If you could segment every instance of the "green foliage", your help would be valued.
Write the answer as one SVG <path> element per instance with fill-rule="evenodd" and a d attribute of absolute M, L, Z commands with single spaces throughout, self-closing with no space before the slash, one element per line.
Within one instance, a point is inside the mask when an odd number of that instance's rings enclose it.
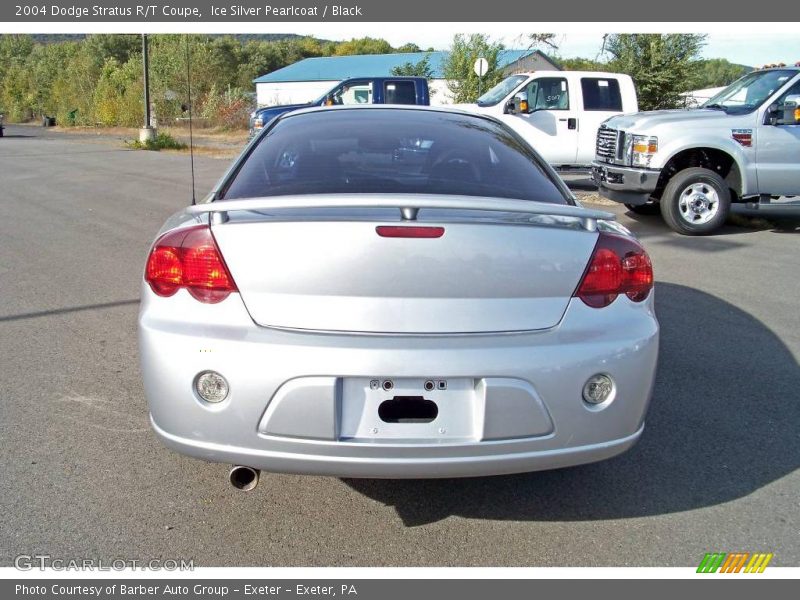
<path fill-rule="evenodd" d="M 557 60 L 564 70 L 573 71 L 607 71 L 609 66 L 605 63 L 594 60 L 585 58 L 558 58 Z"/>
<path fill-rule="evenodd" d="M 164 149 L 179 150 L 183 150 L 187 148 L 187 145 L 178 141 L 169 134 L 164 132 L 159 132 L 155 139 L 143 143 L 138 140 L 129 141 L 126 145 L 133 149 L 158 151 Z"/>
<path fill-rule="evenodd" d="M 338 45 L 333 53 L 335 56 L 350 55 L 373 54 L 385 54 L 392 53 L 393 49 L 389 43 L 382 39 L 376 39 L 368 37 L 357 39 L 353 39 L 348 42 L 344 42 Z"/>
<path fill-rule="evenodd" d="M 422 52 L 421 48 L 417 45 L 413 43 L 407 43 L 395 49 L 399 53 L 411 53 Z"/>
<path fill-rule="evenodd" d="M 471 103 L 476 101 L 479 95 L 479 91 L 486 91 L 504 78 L 504 73 L 498 66 L 498 57 L 504 46 L 498 42 L 493 42 L 484 34 L 471 34 L 467 36 L 460 34 L 455 34 L 449 54 L 443 65 L 443 74 L 455 103 Z M 481 81 L 474 71 L 474 62 L 481 57 L 488 61 L 488 71 Z"/>
<path fill-rule="evenodd" d="M 696 87 L 698 89 L 727 86 L 734 81 L 752 70 L 751 68 L 746 66 L 732 63 L 724 59 L 707 59 L 705 60 L 700 60 L 695 63 L 698 73 Z"/>
<path fill-rule="evenodd" d="M 116 125 L 133 127 L 141 124 L 143 111 L 142 106 L 143 89 L 141 56 L 137 56 L 122 65 L 114 58 L 107 59 L 95 89 L 93 101 L 94 109 L 94 121 L 104 126 L 112 126 Z M 59 122 L 66 122 L 62 117 Z"/>
<path fill-rule="evenodd" d="M 55 116 L 60 124 L 123 126 L 140 126 L 143 120 L 143 96 L 141 36 L 125 34 L 100 34 L 83 36 L 48 36 L 0 35 L 0 104 L 10 122 L 37 119 L 42 115 Z M 387 53 L 396 51 L 384 40 L 365 37 L 339 43 L 308 37 L 285 35 L 222 36 L 169 34 L 149 36 L 150 88 L 153 113 L 160 125 L 167 125 L 186 117 L 185 106 L 189 104 L 186 55 L 188 41 L 191 63 L 191 87 L 195 116 L 201 117 L 204 124 L 226 127 L 244 127 L 253 104 L 252 79 L 306 58 L 359 53 Z"/>
<path fill-rule="evenodd" d="M 404 76 L 425 77 L 429 79 L 433 78 L 433 71 L 430 62 L 430 56 L 427 55 L 423 58 L 415 63 L 409 61 L 400 66 L 394 67 L 391 71 L 392 76 Z"/>
<path fill-rule="evenodd" d="M 609 70 L 630 74 L 636 86 L 640 110 L 652 110 L 682 107 L 681 93 L 696 88 L 698 75 L 695 63 L 705 42 L 705 36 L 696 34 L 615 34 L 608 37 L 606 49 L 612 58 L 608 64 Z"/>

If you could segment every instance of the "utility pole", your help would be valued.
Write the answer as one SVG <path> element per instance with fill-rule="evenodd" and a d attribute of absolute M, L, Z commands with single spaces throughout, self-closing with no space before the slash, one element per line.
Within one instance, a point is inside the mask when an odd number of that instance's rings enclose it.
<path fill-rule="evenodd" d="M 142 144 L 156 139 L 156 131 L 151 125 L 150 93 L 149 92 L 149 62 L 147 34 L 142 33 L 142 40 L 143 69 L 144 91 L 144 125 L 140 130 L 139 139 Z"/>

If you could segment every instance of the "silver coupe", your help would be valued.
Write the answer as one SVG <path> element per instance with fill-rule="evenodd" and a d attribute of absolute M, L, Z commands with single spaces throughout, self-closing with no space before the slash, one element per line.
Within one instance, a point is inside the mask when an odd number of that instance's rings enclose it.
<path fill-rule="evenodd" d="M 371 106 L 308 109 L 279 116 L 254 139 L 204 200 L 170 217 L 152 244 L 144 272 L 139 327 L 141 364 L 153 429 L 169 448 L 198 458 L 232 464 L 230 482 L 241 490 L 254 489 L 261 471 L 354 477 L 409 478 L 481 476 L 557 468 L 609 458 L 630 448 L 642 433 L 656 368 L 659 330 L 653 307 L 653 274 L 650 259 L 638 241 L 608 213 L 583 208 L 551 168 L 513 131 L 493 118 L 436 108 Z"/>

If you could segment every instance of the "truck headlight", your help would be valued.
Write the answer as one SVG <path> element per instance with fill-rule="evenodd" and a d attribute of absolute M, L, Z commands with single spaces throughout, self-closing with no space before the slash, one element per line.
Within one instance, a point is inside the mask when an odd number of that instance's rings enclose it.
<path fill-rule="evenodd" d="M 658 150 L 658 141 L 657 137 L 640 135 L 632 135 L 630 145 L 631 166 L 638 167 L 649 167 L 653 156 Z"/>

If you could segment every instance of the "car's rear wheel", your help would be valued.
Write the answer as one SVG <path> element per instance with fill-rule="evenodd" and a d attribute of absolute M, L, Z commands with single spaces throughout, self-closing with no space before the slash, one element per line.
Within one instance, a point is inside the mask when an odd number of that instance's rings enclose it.
<path fill-rule="evenodd" d="M 667 184 L 659 204 L 662 216 L 671 229 L 685 235 L 706 235 L 717 229 L 726 221 L 730 208 L 730 191 L 722 177 L 713 171 L 703 168 L 690 168 L 679 172 Z"/>

